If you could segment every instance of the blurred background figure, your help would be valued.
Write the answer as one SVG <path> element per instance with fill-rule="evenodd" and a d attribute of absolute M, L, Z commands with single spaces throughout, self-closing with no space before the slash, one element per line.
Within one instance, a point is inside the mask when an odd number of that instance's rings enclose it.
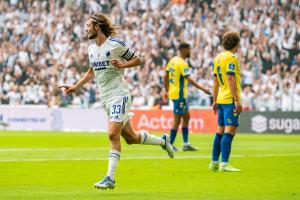
<path fill-rule="evenodd" d="M 32 0 L 28 1 L 14 0 L 0 1 L 0 104 L 20 105 L 24 104 L 47 105 L 51 107 L 63 107 L 67 106 L 87 108 L 100 106 L 97 100 L 98 92 L 93 82 L 86 89 L 69 97 L 63 97 L 62 92 L 56 89 L 58 85 L 70 85 L 79 80 L 88 67 L 87 54 L 88 43 L 85 39 L 81 28 L 90 14 L 97 12 L 109 13 L 112 19 L 119 27 L 120 37 L 127 41 L 129 46 L 141 53 L 144 61 L 141 67 L 127 70 L 127 80 L 134 95 L 133 100 L 133 107 L 159 108 L 163 103 L 156 93 L 160 93 L 163 83 L 163 74 L 167 61 L 177 53 L 176 49 L 180 42 L 188 41 L 192 47 L 191 58 L 187 60 L 190 66 L 191 75 L 205 86 L 212 86 L 212 66 L 213 58 L 220 50 L 220 38 L 223 33 L 237 26 L 241 36 L 241 49 L 239 57 L 242 69 L 243 104 L 248 110 L 299 111 L 300 65 L 300 9 L 299 1 L 249 1 L 183 0 L 170 1 L 164 0 L 81 0 L 70 1 L 44 0 Z M 201 91 L 191 89 L 187 98 L 191 106 L 207 106 L 211 103 L 209 98 Z"/>

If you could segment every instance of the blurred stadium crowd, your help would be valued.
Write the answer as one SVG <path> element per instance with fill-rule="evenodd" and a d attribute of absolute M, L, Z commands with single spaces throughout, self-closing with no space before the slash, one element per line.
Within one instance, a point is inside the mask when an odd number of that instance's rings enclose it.
<path fill-rule="evenodd" d="M 61 1 L 51 0 L 10 0 L 0 2 L 0 98 L 1 104 L 17 105 L 22 104 L 43 104 L 51 107 L 56 106 L 90 107 L 99 105 L 98 92 L 94 82 L 89 83 L 75 95 L 67 97 L 63 96 L 58 86 L 64 84 L 70 85 L 80 79 L 88 68 L 87 48 L 90 41 L 85 41 L 83 29 L 85 21 L 91 13 L 101 12 L 110 14 L 114 22 L 118 25 L 120 38 L 124 40 L 140 54 L 144 61 L 141 67 L 127 70 L 126 78 L 132 90 L 134 107 L 151 107 L 164 104 L 161 93 L 164 72 L 167 61 L 177 53 L 176 48 L 181 41 L 185 41 L 191 44 L 193 49 L 189 62 L 193 77 L 203 84 L 212 87 L 212 65 L 214 56 L 221 50 L 220 43 L 220 37 L 226 30 L 238 30 L 241 34 L 241 46 L 239 54 L 239 60 L 242 68 L 243 86 L 242 99 L 244 108 L 250 110 L 265 110 L 300 111 L 300 6 L 298 0 L 262 0 L 258 1 L 250 0 L 237 1 L 233 0 L 224 1 L 186 0 L 86 0 Z M 190 106 L 210 106 L 210 97 L 192 87 L 189 90 L 188 99 Z"/>

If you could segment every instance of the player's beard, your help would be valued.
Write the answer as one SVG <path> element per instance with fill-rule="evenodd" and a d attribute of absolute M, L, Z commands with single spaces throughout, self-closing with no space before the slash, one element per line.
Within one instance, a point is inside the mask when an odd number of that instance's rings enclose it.
<path fill-rule="evenodd" d="M 89 34 L 88 35 L 88 39 L 95 39 L 97 35 L 96 31 L 93 32 Z"/>

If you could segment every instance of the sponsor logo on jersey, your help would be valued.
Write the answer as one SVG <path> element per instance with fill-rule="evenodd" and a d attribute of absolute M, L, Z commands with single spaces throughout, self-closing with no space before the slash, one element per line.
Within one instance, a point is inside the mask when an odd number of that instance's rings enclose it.
<path fill-rule="evenodd" d="M 229 70 L 234 70 L 235 66 L 234 64 L 230 63 L 229 66 Z"/>
<path fill-rule="evenodd" d="M 107 66 L 109 66 L 110 61 L 99 61 L 101 62 L 96 62 L 92 63 L 92 65 L 94 68 L 94 70 L 101 70 L 106 69 Z"/>

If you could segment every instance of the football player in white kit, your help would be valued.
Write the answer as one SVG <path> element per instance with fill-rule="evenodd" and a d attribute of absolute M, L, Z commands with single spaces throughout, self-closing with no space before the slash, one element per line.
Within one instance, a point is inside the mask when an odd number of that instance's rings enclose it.
<path fill-rule="evenodd" d="M 104 109 L 109 117 L 108 134 L 111 145 L 107 174 L 104 179 L 94 184 L 96 188 L 105 189 L 109 188 L 112 189 L 115 187 L 115 174 L 118 162 L 120 158 L 121 151 L 120 136 L 124 138 L 127 144 L 143 144 L 158 145 L 165 149 L 171 159 L 175 156 L 171 145 L 169 136 L 166 134 L 161 137 L 158 137 L 150 134 L 146 131 L 135 132 L 131 125 L 129 117 L 129 111 L 131 103 L 131 95 L 126 82 L 123 77 L 124 69 L 139 66 L 141 63 L 141 59 L 136 55 L 134 51 L 127 47 L 123 41 L 115 37 L 117 34 L 115 26 L 107 16 L 102 14 L 94 14 L 87 20 L 85 29 L 88 39 L 94 39 L 95 43 L 91 44 L 88 49 L 88 52 L 90 67 L 84 76 L 75 84 L 71 86 L 61 86 L 64 90 L 65 94 L 70 94 L 74 92 L 94 77 L 95 77 L 100 93 L 100 98 Z"/>

